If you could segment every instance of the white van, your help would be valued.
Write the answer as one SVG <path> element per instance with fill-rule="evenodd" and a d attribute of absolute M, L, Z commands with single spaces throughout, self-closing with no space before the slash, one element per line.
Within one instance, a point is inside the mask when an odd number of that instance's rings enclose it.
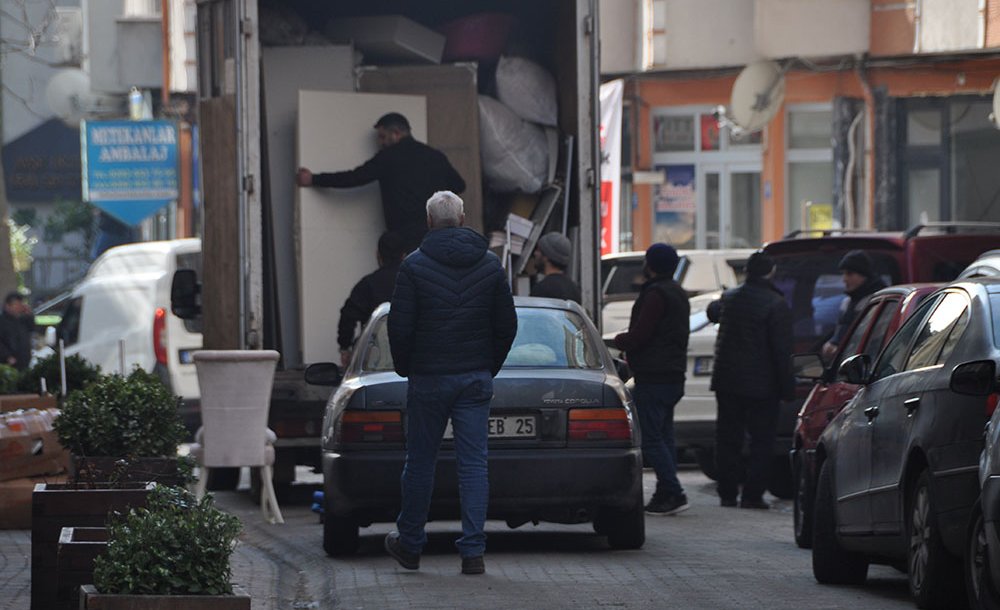
<path fill-rule="evenodd" d="M 95 261 L 82 281 L 74 287 L 56 335 L 65 342 L 66 355 L 77 354 L 101 368 L 104 373 L 130 372 L 135 365 L 157 374 L 171 391 L 185 399 L 185 420 L 199 417 L 196 406 L 200 395 L 191 353 L 202 347 L 201 321 L 183 320 L 172 314 L 170 308 L 171 282 L 176 269 L 187 268 L 201 272 L 201 239 L 180 239 L 169 241 L 134 243 L 109 249 Z M 198 422 L 186 421 L 190 427 Z"/>

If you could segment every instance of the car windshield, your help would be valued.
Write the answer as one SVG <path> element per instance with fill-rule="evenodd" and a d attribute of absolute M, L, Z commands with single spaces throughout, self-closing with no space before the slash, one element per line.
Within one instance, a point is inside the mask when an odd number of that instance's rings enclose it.
<path fill-rule="evenodd" d="M 839 317 L 841 305 L 845 297 L 841 274 L 836 267 L 846 251 L 833 251 L 814 254 L 799 253 L 776 257 L 777 270 L 774 283 L 784 295 L 793 313 L 793 329 L 796 353 L 818 352 L 826 340 L 832 335 Z M 885 285 L 898 284 L 899 276 L 898 265 L 893 257 L 887 254 L 868 251 Z"/>
<path fill-rule="evenodd" d="M 602 364 L 598 349 L 581 316 L 573 312 L 555 309 L 525 307 L 517 309 L 518 329 L 513 345 L 503 367 L 511 368 L 600 369 Z M 373 372 L 394 370 L 387 334 L 387 315 L 377 320 L 363 362 L 363 370 Z"/>

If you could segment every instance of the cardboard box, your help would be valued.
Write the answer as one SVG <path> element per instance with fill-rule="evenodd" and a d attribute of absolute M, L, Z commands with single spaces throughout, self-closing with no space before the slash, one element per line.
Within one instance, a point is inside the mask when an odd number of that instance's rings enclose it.
<path fill-rule="evenodd" d="M 0 413 L 23 409 L 45 409 L 58 407 L 55 395 L 21 394 L 10 394 L 8 395 L 0 395 Z"/>
<path fill-rule="evenodd" d="M 27 529 L 31 527 L 32 507 L 32 494 L 36 483 L 65 483 L 68 478 L 64 475 L 53 476 L 22 478 L 0 482 L 0 529 Z"/>
<path fill-rule="evenodd" d="M 69 462 L 69 453 L 59 442 L 58 436 L 52 428 L 52 422 L 58 414 L 56 409 L 38 410 L 32 409 L 26 411 L 10 412 L 0 416 L 0 481 L 4 481 L 26 477 L 60 473 L 67 469 Z"/>

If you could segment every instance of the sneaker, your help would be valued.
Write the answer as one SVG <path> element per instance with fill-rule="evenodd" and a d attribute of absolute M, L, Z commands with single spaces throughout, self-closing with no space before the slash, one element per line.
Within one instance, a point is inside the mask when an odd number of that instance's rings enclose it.
<path fill-rule="evenodd" d="M 645 512 L 655 515 L 674 515 L 689 509 L 689 503 L 684 493 L 661 500 L 653 499 L 645 507 Z"/>
<path fill-rule="evenodd" d="M 403 568 L 410 570 L 416 570 L 419 568 L 420 554 L 410 552 L 403 549 L 400 541 L 398 532 L 394 531 L 387 535 L 384 542 L 384 546 L 389 555 L 393 557 Z"/>
<path fill-rule="evenodd" d="M 471 575 L 476 575 L 483 574 L 485 570 L 484 556 L 480 555 L 481 556 L 467 557 L 462 557 L 462 574 Z"/>
<path fill-rule="evenodd" d="M 722 507 L 737 507 L 737 500 L 734 498 L 723 498 L 719 500 Z"/>
<path fill-rule="evenodd" d="M 762 499 L 758 498 L 759 499 L 742 499 L 740 502 L 740 508 L 758 509 L 762 509 L 766 510 L 771 508 L 769 504 Z"/>

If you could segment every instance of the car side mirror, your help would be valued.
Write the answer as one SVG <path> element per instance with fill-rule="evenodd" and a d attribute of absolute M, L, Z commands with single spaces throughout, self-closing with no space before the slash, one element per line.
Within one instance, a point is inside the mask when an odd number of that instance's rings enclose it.
<path fill-rule="evenodd" d="M 854 385 L 863 385 L 867 383 L 870 375 L 871 360 L 869 355 L 865 354 L 858 354 L 843 361 L 838 369 L 837 375 L 838 379 Z"/>
<path fill-rule="evenodd" d="M 320 386 L 336 386 L 340 384 L 342 380 L 342 374 L 339 368 L 336 364 L 327 362 L 310 364 L 305 370 L 304 375 L 305 380 L 308 384 Z"/>
<path fill-rule="evenodd" d="M 190 269 L 180 269 L 174 272 L 171 287 L 171 310 L 178 318 L 189 320 L 194 319 L 201 315 L 201 305 L 200 301 L 201 285 L 194 270 Z"/>
<path fill-rule="evenodd" d="M 950 380 L 950 388 L 953 393 L 971 396 L 986 396 L 996 391 L 997 381 L 996 363 L 991 360 L 982 360 L 963 363 L 958 365 L 953 369 Z"/>
<path fill-rule="evenodd" d="M 825 369 L 821 356 L 817 353 L 806 353 L 804 354 L 795 354 L 792 358 L 794 375 L 799 378 L 814 381 L 819 381 L 824 377 Z"/>
<path fill-rule="evenodd" d="M 45 330 L 44 341 L 45 345 L 51 348 L 55 349 L 57 345 L 58 341 L 58 329 L 54 326 L 48 326 Z"/>
<path fill-rule="evenodd" d="M 629 367 L 626 361 L 622 359 L 618 358 L 613 358 L 615 366 L 616 371 L 619 377 L 623 381 L 627 381 L 631 376 L 631 372 Z"/>

